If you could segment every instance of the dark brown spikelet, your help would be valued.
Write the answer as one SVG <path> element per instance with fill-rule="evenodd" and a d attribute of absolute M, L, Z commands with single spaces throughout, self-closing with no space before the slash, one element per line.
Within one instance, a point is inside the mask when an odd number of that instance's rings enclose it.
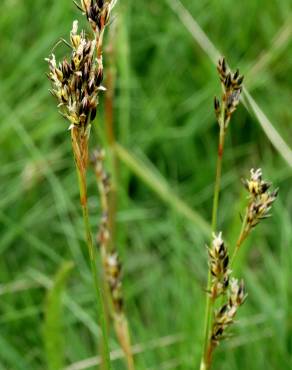
<path fill-rule="evenodd" d="M 233 74 L 228 68 L 224 57 L 218 60 L 217 69 L 221 83 L 223 92 L 222 99 L 222 103 L 220 108 L 219 100 L 216 97 L 214 105 L 217 119 L 222 115 L 223 120 L 225 128 L 228 126 L 231 116 L 234 112 L 239 104 L 242 88 L 242 84 L 244 77 L 240 74 L 238 68 Z M 222 111 L 222 107 L 224 107 L 224 111 Z"/>
<path fill-rule="evenodd" d="M 212 347 L 217 346 L 224 337 L 226 330 L 234 321 L 235 316 L 239 307 L 243 304 L 246 298 L 244 284 L 242 280 L 239 283 L 237 279 L 232 278 L 229 286 L 227 303 L 223 304 L 217 311 L 214 318 L 211 335 L 211 343 Z"/>
<path fill-rule="evenodd" d="M 116 0 L 82 0 L 80 5 L 75 2 L 76 6 L 85 14 L 91 26 L 93 31 L 97 34 L 101 34 L 109 22 L 110 15 L 111 11 L 116 4 Z"/>
<path fill-rule="evenodd" d="M 222 232 L 217 235 L 213 234 L 213 240 L 211 246 L 208 250 L 209 258 L 209 266 L 212 277 L 211 291 L 210 292 L 212 299 L 216 299 L 219 295 L 224 294 L 229 283 L 229 277 L 230 273 L 229 266 L 229 258 L 227 249 L 225 244 L 222 238 Z"/>
<path fill-rule="evenodd" d="M 250 170 L 251 175 L 250 179 L 243 180 L 243 184 L 248 191 L 250 195 L 250 201 L 248 206 L 247 221 L 247 231 L 252 228 L 253 228 L 263 219 L 270 217 L 270 211 L 273 204 L 277 197 L 278 193 L 278 189 L 270 191 L 271 184 L 267 182 L 262 179 L 262 172 L 260 168 L 256 170 L 252 169 Z"/>

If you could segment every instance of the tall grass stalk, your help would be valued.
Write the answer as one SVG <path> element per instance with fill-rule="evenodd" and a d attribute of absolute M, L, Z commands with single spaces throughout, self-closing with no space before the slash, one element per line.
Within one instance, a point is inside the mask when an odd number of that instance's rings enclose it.
<path fill-rule="evenodd" d="M 224 337 L 226 329 L 233 324 L 239 307 L 243 304 L 246 298 L 244 282 L 233 277 L 231 266 L 242 244 L 255 226 L 262 220 L 270 216 L 269 211 L 278 194 L 278 190 L 269 191 L 271 184 L 262 179 L 262 172 L 260 168 L 256 170 L 252 169 L 250 179 L 242 181 L 249 193 L 248 202 L 240 233 L 231 259 L 229 257 L 229 250 L 226 245 L 222 236 L 222 232 L 217 232 L 217 217 L 219 205 L 219 198 L 225 135 L 232 115 L 239 103 L 242 86 L 243 77 L 239 73 L 239 69 L 233 74 L 228 68 L 224 58 L 219 60 L 217 68 L 221 82 L 222 88 L 222 95 L 221 102 L 215 96 L 214 106 L 220 130 L 219 137 L 217 164 L 212 213 L 212 237 L 211 242 L 208 248 L 208 278 L 203 345 L 203 352 L 201 360 L 200 370 L 206 370 L 210 369 L 214 350 L 219 344 Z"/>
<path fill-rule="evenodd" d="M 117 0 L 110 0 L 95 2 L 87 0 L 81 0 L 80 4 L 75 2 L 76 6 L 85 14 L 90 25 L 94 36 L 90 38 L 84 31 L 78 32 L 78 21 L 74 21 L 70 36 L 71 60 L 64 58 L 62 62 L 57 63 L 54 53 L 47 59 L 50 71 L 48 76 L 52 83 L 52 94 L 57 98 L 60 112 L 70 123 L 71 138 L 77 173 L 86 238 L 95 290 L 95 294 L 102 335 L 102 355 L 103 361 L 102 365 L 104 370 L 111 370 L 107 327 L 105 312 L 105 306 L 101 282 L 98 276 L 97 267 L 97 254 L 93 242 L 90 226 L 87 198 L 87 185 L 86 176 L 88 165 L 88 146 L 91 126 L 91 122 L 95 119 L 98 102 L 99 93 L 105 89 L 102 85 L 103 75 L 103 62 L 102 57 L 104 32 L 110 18 L 110 14 Z"/>
<path fill-rule="evenodd" d="M 87 191 L 86 168 L 86 163 L 83 163 L 78 142 L 78 132 L 76 132 L 76 128 L 72 127 L 71 131 L 72 145 L 75 161 L 79 187 L 80 199 L 80 204 L 81 204 L 88 252 L 90 260 L 91 271 L 94 284 L 96 304 L 97 304 L 98 316 L 98 321 L 100 322 L 102 334 L 102 358 L 103 360 L 102 365 L 107 370 L 111 370 L 108 340 L 108 333 L 105 312 L 105 308 L 100 279 L 98 275 L 96 263 L 97 261 L 97 254 L 95 246 L 93 245 L 93 241 L 90 224 L 88 208 Z M 88 153 L 88 141 L 86 137 L 83 148 L 85 153 Z"/>
<path fill-rule="evenodd" d="M 223 101 L 222 107 L 222 111 L 219 120 L 218 118 L 219 128 L 220 126 L 218 149 L 217 159 L 216 174 L 215 182 L 213 199 L 212 218 L 211 225 L 212 233 L 216 231 L 217 227 L 217 220 L 219 200 L 221 180 L 222 170 L 223 154 L 224 150 L 225 134 L 225 106 Z M 208 352 L 209 330 L 211 324 L 213 307 L 214 302 L 210 294 L 206 294 L 206 305 L 204 325 L 204 333 L 203 356 L 201 362 L 201 370 L 207 369 L 208 356 Z M 207 292 L 209 292 L 211 287 L 211 269 L 208 270 L 208 275 Z"/>
<path fill-rule="evenodd" d="M 212 218 L 211 225 L 212 233 L 211 244 L 209 248 L 209 258 L 212 250 L 212 243 L 215 243 L 213 257 L 215 265 L 219 263 L 219 271 L 221 268 L 221 261 L 215 260 L 222 257 L 222 253 L 217 253 L 217 245 L 221 246 L 221 250 L 224 251 L 224 243 L 219 233 L 216 237 L 219 200 L 222 169 L 222 164 L 224 149 L 225 135 L 233 112 L 235 111 L 238 104 L 241 91 L 241 86 L 243 79 L 238 70 L 233 74 L 229 72 L 224 58 L 219 60 L 217 67 L 222 87 L 222 97 L 221 102 L 215 97 L 214 102 L 214 106 L 219 128 L 219 138 L 215 182 L 213 199 Z M 212 353 L 215 346 L 211 339 L 210 329 L 213 325 L 214 313 L 214 304 L 218 295 L 225 293 L 225 287 L 219 287 L 223 291 L 218 293 L 218 287 L 212 287 L 212 273 L 216 275 L 217 271 L 214 273 L 209 262 L 207 290 L 204 326 L 203 348 L 203 352 L 201 360 L 200 370 L 208 370 L 211 364 Z M 228 279 L 228 272 L 225 265 L 226 272 L 223 277 Z M 222 271 L 220 271 L 218 276 L 222 281 Z M 226 250 L 226 259 L 223 263 L 228 262 L 228 255 Z M 215 266 L 216 271 L 218 266 Z"/>
<path fill-rule="evenodd" d="M 105 293 L 108 300 L 107 305 L 109 309 L 108 315 L 113 319 L 114 328 L 118 339 L 125 356 L 128 370 L 133 370 L 135 369 L 128 322 L 124 308 L 124 303 L 122 287 L 121 264 L 119 260 L 118 253 L 112 240 L 110 225 L 110 208 L 111 182 L 109 177 L 104 168 L 104 160 L 105 154 L 104 150 L 95 150 L 92 156 L 97 182 L 99 192 L 102 215 L 97 239 L 100 247 L 102 261 L 104 273 Z"/>

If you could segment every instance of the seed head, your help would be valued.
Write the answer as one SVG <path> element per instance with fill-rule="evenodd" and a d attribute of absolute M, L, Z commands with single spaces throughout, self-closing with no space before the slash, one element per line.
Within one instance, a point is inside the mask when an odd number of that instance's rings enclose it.
<path fill-rule="evenodd" d="M 225 109 L 224 114 L 224 124 L 226 129 L 230 120 L 231 116 L 236 109 L 239 103 L 242 89 L 242 84 L 244 77 L 239 74 L 238 68 L 233 74 L 228 68 L 226 62 L 224 57 L 218 61 L 217 69 L 220 79 L 223 91 L 222 100 Z M 217 117 L 219 117 L 221 113 L 221 109 L 218 103 L 218 98 L 215 102 L 215 112 Z"/>
<path fill-rule="evenodd" d="M 118 254 L 115 252 L 110 252 L 106 254 L 105 263 L 105 273 L 106 277 L 110 290 L 112 300 L 114 308 L 116 313 L 120 313 L 123 309 L 122 285 L 121 278 L 121 265 L 118 258 Z"/>
<path fill-rule="evenodd" d="M 78 35 L 78 22 L 74 20 L 72 29 L 70 33 L 70 38 L 72 51 L 69 63 L 66 58 L 58 64 L 54 54 L 45 60 L 48 62 L 50 71 L 48 76 L 52 83 L 52 93 L 57 99 L 59 104 L 60 112 L 71 123 L 70 128 L 76 126 L 81 128 L 86 128 L 90 122 L 94 119 L 98 102 L 99 91 L 104 89 L 101 85 L 103 73 L 102 66 L 97 60 L 94 55 L 95 47 L 95 41 L 88 40 L 83 31 Z"/>
<path fill-rule="evenodd" d="M 258 170 L 251 169 L 251 175 L 250 179 L 243 180 L 243 184 L 248 191 L 250 195 L 250 202 L 248 207 L 247 224 L 248 228 L 252 228 L 256 226 L 261 220 L 270 217 L 269 211 L 271 210 L 272 205 L 276 199 L 278 194 L 278 189 L 270 191 L 271 184 L 267 182 L 262 179 L 262 173 L 261 169 L 256 169 Z"/>
<path fill-rule="evenodd" d="M 212 329 L 211 337 L 211 341 L 213 346 L 217 346 L 222 339 L 224 338 L 224 334 L 226 330 L 234 321 L 235 316 L 239 307 L 243 304 L 246 298 L 245 290 L 244 288 L 244 284 L 241 279 L 240 284 L 237 279 L 232 278 L 230 282 L 228 293 L 228 298 L 227 303 L 224 304 L 216 311 Z"/>
<path fill-rule="evenodd" d="M 243 180 L 244 185 L 251 195 L 253 197 L 264 193 L 270 188 L 271 184 L 263 180 L 262 179 L 262 171 L 259 167 L 259 169 L 251 169 L 250 172 L 251 174 L 250 179 Z"/>
<path fill-rule="evenodd" d="M 94 32 L 98 34 L 101 34 L 108 23 L 110 18 L 110 14 L 117 1 L 118 0 L 81 0 L 81 5 L 76 3 L 77 7 L 83 11 L 87 18 Z"/>
<path fill-rule="evenodd" d="M 217 235 L 213 233 L 213 240 L 211 246 L 208 251 L 209 257 L 209 267 L 212 275 L 212 279 L 211 292 L 210 292 L 212 299 L 216 299 L 217 297 L 225 292 L 228 286 L 229 282 L 229 276 L 231 271 L 229 269 L 229 258 L 227 248 L 222 238 L 222 234 L 221 232 Z"/>

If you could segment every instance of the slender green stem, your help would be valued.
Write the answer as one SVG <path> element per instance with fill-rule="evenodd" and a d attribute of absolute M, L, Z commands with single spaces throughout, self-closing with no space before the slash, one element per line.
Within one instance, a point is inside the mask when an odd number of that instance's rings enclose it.
<path fill-rule="evenodd" d="M 247 237 L 249 233 L 250 229 L 247 225 L 248 217 L 248 208 L 249 208 L 248 206 L 243 220 L 241 229 L 240 234 L 236 243 L 236 245 L 231 258 L 230 265 L 231 266 L 233 265 L 235 258 L 236 257 L 241 246 Z"/>
<path fill-rule="evenodd" d="M 217 219 L 219 199 L 221 181 L 222 167 L 222 160 L 224 148 L 225 134 L 225 107 L 222 103 L 221 114 L 219 120 L 220 131 L 219 136 L 218 153 L 216 171 L 216 176 L 215 181 L 213 202 L 212 215 L 212 222 L 211 224 L 212 232 L 215 232 L 217 228 Z M 211 355 L 208 350 L 209 338 L 209 331 L 212 324 L 212 316 L 214 301 L 208 292 L 210 291 L 211 285 L 211 273 L 209 268 L 208 273 L 208 279 L 206 301 L 206 305 L 204 325 L 204 333 L 203 354 L 202 356 L 200 370 L 206 370 L 209 368 L 211 359 L 209 358 Z"/>
<path fill-rule="evenodd" d="M 94 248 L 90 225 L 88 208 L 87 195 L 86 168 L 85 166 L 80 166 L 81 161 L 79 161 L 76 157 L 80 153 L 76 153 L 75 149 L 77 144 L 75 141 L 75 145 L 73 142 L 73 149 L 75 157 L 76 167 L 78 179 L 80 196 L 80 200 L 82 208 L 86 239 L 90 261 L 91 271 L 93 279 L 95 291 L 95 295 L 97 307 L 98 317 L 100 323 L 102 334 L 103 365 L 106 370 L 110 370 L 111 368 L 109 351 L 107 327 L 106 323 L 104 301 L 103 302 L 102 290 L 100 280 L 98 276 L 97 268 L 96 264 L 97 258 L 96 248 Z"/>

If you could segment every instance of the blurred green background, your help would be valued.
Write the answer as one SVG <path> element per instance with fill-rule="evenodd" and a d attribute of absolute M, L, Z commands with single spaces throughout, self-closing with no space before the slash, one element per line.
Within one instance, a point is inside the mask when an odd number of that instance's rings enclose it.
<path fill-rule="evenodd" d="M 278 1 L 184 0 L 180 3 L 176 0 L 120 0 L 112 24 L 114 28 L 112 67 L 117 73 L 114 106 L 114 122 L 119 143 L 118 226 L 117 245 L 124 269 L 124 291 L 133 339 L 139 353 L 136 357 L 138 370 L 198 369 L 201 348 L 207 267 L 205 245 L 208 241 L 208 224 L 210 219 L 216 158 L 218 129 L 213 112 L 213 96 L 220 93 L 220 85 L 212 59 L 217 49 L 224 54 L 232 68 L 238 67 L 246 77 L 245 85 L 254 100 L 249 112 L 242 104 L 235 114 L 228 131 L 224 161 L 219 221 L 230 247 L 237 237 L 246 198 L 240 179 L 247 176 L 251 167 L 261 167 L 266 177 L 281 189 L 272 217 L 257 228 L 245 246 L 235 267 L 237 276 L 245 278 L 249 298 L 238 315 L 239 323 L 232 329 L 233 336 L 218 348 L 213 369 L 231 370 L 240 369 L 261 370 L 292 368 L 292 228 L 291 151 L 276 135 L 281 135 L 290 147 L 292 134 L 291 87 L 292 48 L 291 0 Z M 83 235 L 83 229 L 67 122 L 58 114 L 55 102 L 48 92 L 49 84 L 45 75 L 48 66 L 44 61 L 60 37 L 67 38 L 75 17 L 86 28 L 86 21 L 70 1 L 1 0 L 0 113 L 1 121 L 0 176 L 0 369 L 22 370 L 45 369 L 49 367 L 44 342 L 48 334 L 44 325 L 44 310 L 58 311 L 58 295 L 55 303 L 46 304 L 46 292 L 65 259 L 75 262 L 66 284 L 61 321 L 52 323 L 61 329 L 67 370 L 93 369 L 91 358 L 96 355 L 96 341 L 99 335 L 94 313 L 94 300 Z M 92 147 L 101 140 L 106 145 L 104 131 L 104 98 L 101 98 L 100 110 L 92 133 Z M 100 209 L 93 175 L 89 173 L 92 228 L 96 230 Z M 119 349 L 115 335 L 111 333 L 110 349 Z M 124 369 L 123 360 L 113 361 L 113 369 Z M 58 56 L 69 52 L 65 45 L 57 47 Z M 105 52 L 104 62 L 107 69 L 109 57 Z M 262 128 L 269 129 L 269 139 Z M 262 110 L 255 116 L 252 109 Z M 211 45 L 202 32 L 211 39 Z"/>

